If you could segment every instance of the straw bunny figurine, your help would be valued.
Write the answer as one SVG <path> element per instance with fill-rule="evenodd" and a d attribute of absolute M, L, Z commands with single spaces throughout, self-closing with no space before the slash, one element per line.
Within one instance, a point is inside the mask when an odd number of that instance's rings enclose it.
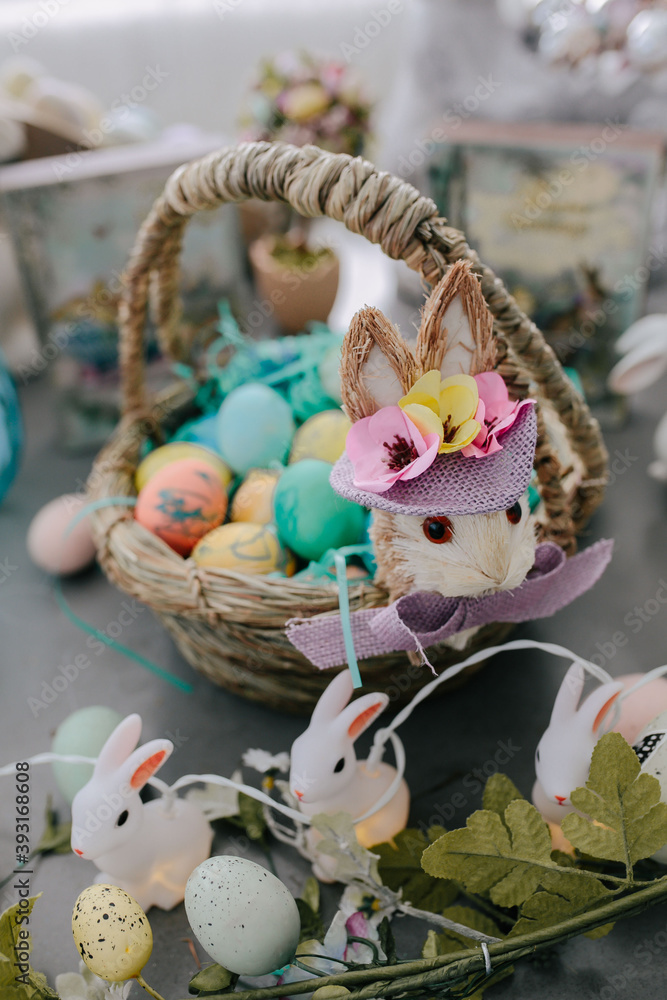
<path fill-rule="evenodd" d="M 354 690 L 350 670 L 344 670 L 335 677 L 324 691 L 313 711 L 308 729 L 293 742 L 291 751 L 290 790 L 298 800 L 300 810 L 308 816 L 324 813 L 348 812 L 353 818 L 362 816 L 376 803 L 391 784 L 397 773 L 394 767 L 381 761 L 370 773 L 366 761 L 356 760 L 354 742 L 384 710 L 390 701 L 384 693 L 369 693 L 348 704 Z M 393 797 L 376 813 L 355 826 L 358 842 L 367 847 L 390 840 L 393 836 L 405 828 L 409 810 L 409 792 L 406 782 L 402 779 Z M 323 857 L 313 869 L 319 878 L 331 879 Z M 308 846 L 314 847 L 320 836 L 312 827 L 308 832 Z"/>
<path fill-rule="evenodd" d="M 642 674 L 626 675 L 593 690 L 579 706 L 585 680 L 583 668 L 576 662 L 569 668 L 556 697 L 549 725 L 539 741 L 535 757 L 536 780 L 532 793 L 533 803 L 547 821 L 560 824 L 564 816 L 573 810 L 569 795 L 573 790 L 584 785 L 587 779 L 594 747 L 604 730 L 602 724 L 617 697 L 642 679 Z M 644 727 L 662 711 L 667 710 L 667 679 L 656 678 L 622 700 L 619 720 L 612 728 L 633 745 Z"/>
<path fill-rule="evenodd" d="M 79 790 L 72 803 L 72 849 L 76 855 L 94 862 L 100 872 L 94 882 L 113 884 L 129 893 L 145 911 L 153 905 L 169 910 L 183 900 L 187 879 L 196 866 L 209 857 L 213 835 L 212 828 L 196 805 L 178 797 L 160 797 L 143 804 L 139 792 L 173 752 L 173 744 L 168 739 L 155 739 L 134 750 L 141 734 L 142 721 L 137 713 L 126 717 L 110 735 L 99 754 L 91 779 Z"/>
<path fill-rule="evenodd" d="M 341 372 L 343 406 L 354 425 L 347 440 L 347 452 L 334 468 L 331 479 L 333 489 L 347 498 L 374 508 L 371 534 L 377 565 L 376 583 L 388 591 L 390 601 L 415 591 L 437 592 L 446 597 L 473 597 L 518 587 L 533 566 L 536 545 L 535 526 L 525 495 L 534 461 L 536 430 L 532 401 L 510 402 L 502 378 L 492 370 L 497 362 L 491 314 L 468 262 L 458 262 L 449 269 L 425 303 L 415 345 L 410 346 L 380 310 L 366 306 L 354 316 L 343 346 Z M 400 428 L 401 412 L 418 425 L 424 439 L 418 441 Z M 379 441 L 385 453 L 375 455 Z M 484 421 L 484 392 L 488 421 Z M 433 416 L 441 425 L 431 427 Z"/>

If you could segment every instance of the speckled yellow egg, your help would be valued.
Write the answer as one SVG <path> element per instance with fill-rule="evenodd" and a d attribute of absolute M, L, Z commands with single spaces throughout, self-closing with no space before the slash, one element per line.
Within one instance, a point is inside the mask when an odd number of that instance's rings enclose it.
<path fill-rule="evenodd" d="M 113 885 L 99 884 L 88 887 L 79 895 L 74 906 L 72 918 L 72 930 L 76 946 L 85 964 L 95 975 L 112 982 L 120 982 L 137 976 L 143 969 L 151 955 L 153 944 L 152 930 L 146 915 L 137 902 L 128 893 Z"/>
<path fill-rule="evenodd" d="M 243 522 L 234 522 L 223 525 L 211 532 L 196 545 L 191 556 L 200 567 L 236 570 L 249 575 L 259 575 L 286 569 L 289 561 L 285 550 L 278 539 L 276 531 L 272 526 Z"/>
<path fill-rule="evenodd" d="M 233 478 L 233 474 L 230 468 L 220 457 L 207 447 L 188 441 L 175 441 L 157 448 L 146 456 L 139 465 L 135 474 L 135 484 L 137 491 L 141 491 L 154 474 L 170 463 L 184 459 L 197 458 L 211 466 L 217 473 L 223 486 L 227 489 Z"/>
<path fill-rule="evenodd" d="M 321 411 L 306 420 L 296 433 L 292 445 L 289 458 L 289 464 L 305 459 L 317 459 L 334 464 L 343 453 L 347 434 L 351 426 L 349 418 L 339 409 Z"/>
<path fill-rule="evenodd" d="M 231 520 L 235 522 L 251 522 L 255 524 L 267 524 L 272 522 L 274 518 L 273 507 L 273 497 L 280 472 L 276 470 L 260 469 L 254 469 L 249 472 L 234 495 L 231 508 Z"/>
<path fill-rule="evenodd" d="M 227 495 L 218 474 L 211 468 L 210 464 L 198 458 L 188 458 L 173 462 L 157 471 L 139 493 L 135 510 L 135 520 L 158 536 L 180 554 L 187 557 L 199 539 L 223 522 L 227 506 Z"/>
<path fill-rule="evenodd" d="M 194 934 L 208 954 L 226 969 L 237 974 L 259 976 L 281 968 L 293 957 L 299 940 L 300 920 L 295 900 L 282 882 L 265 868 L 243 857 L 217 856 L 206 860 L 193 871 L 187 882 L 184 901 L 186 913 Z"/>

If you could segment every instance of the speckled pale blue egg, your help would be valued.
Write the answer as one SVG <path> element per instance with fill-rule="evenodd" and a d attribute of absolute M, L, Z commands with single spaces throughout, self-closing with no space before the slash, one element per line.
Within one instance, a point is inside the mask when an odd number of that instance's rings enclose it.
<path fill-rule="evenodd" d="M 295 901 L 283 883 L 265 868 L 243 857 L 217 856 L 206 860 L 193 871 L 187 882 L 184 901 L 187 918 L 196 937 L 203 948 L 215 961 L 234 974 L 257 976 L 267 974 L 285 966 L 294 955 L 300 937 L 300 919 Z"/>
<path fill-rule="evenodd" d="M 78 710 L 69 715 L 59 726 L 52 741 L 52 752 L 64 755 L 78 755 L 96 758 L 110 734 L 122 720 L 122 716 L 113 709 L 103 706 L 90 706 Z M 54 761 L 52 765 L 56 783 L 64 798 L 71 804 L 76 794 L 91 778 L 93 771 L 93 764 L 70 764 Z"/>
<path fill-rule="evenodd" d="M 364 508 L 337 495 L 329 483 L 331 464 L 320 460 L 304 459 L 286 468 L 278 482 L 274 496 L 275 519 L 279 535 L 285 544 L 304 559 L 319 560 L 328 549 L 357 544 L 363 536 L 367 514 Z"/>
<path fill-rule="evenodd" d="M 171 441 L 189 442 L 202 445 L 218 452 L 217 413 L 212 415 L 200 417 L 186 422 L 173 434 Z"/>
<path fill-rule="evenodd" d="M 245 475 L 251 468 L 267 467 L 273 462 L 284 462 L 295 431 L 295 426 L 290 405 L 276 391 L 261 383 L 249 383 L 232 390 L 222 403 L 217 418 L 218 451 L 235 472 Z"/>

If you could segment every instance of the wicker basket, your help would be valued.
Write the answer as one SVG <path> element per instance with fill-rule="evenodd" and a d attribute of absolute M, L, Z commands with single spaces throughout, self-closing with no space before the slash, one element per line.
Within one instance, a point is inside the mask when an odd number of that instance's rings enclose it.
<path fill-rule="evenodd" d="M 284 144 L 251 143 L 213 153 L 174 172 L 141 228 L 125 274 L 125 288 L 120 307 L 120 340 L 122 383 L 122 419 L 112 439 L 95 461 L 88 486 L 91 499 L 135 495 L 133 477 L 144 440 L 161 440 L 161 426 L 185 414 L 195 392 L 181 383 L 151 402 L 145 394 L 142 347 L 150 296 L 162 351 L 179 361 L 188 360 L 188 344 L 179 339 L 178 260 L 186 221 L 198 211 L 252 198 L 286 202 L 306 217 L 327 215 L 380 246 L 389 257 L 402 260 L 432 286 L 455 259 L 470 259 L 495 320 L 500 372 L 516 399 L 531 394 L 538 399 L 538 441 L 535 464 L 542 499 L 541 540 L 554 540 L 571 555 L 576 547 L 576 535 L 603 496 L 608 461 L 598 426 L 534 324 L 523 314 L 497 278 L 438 213 L 436 205 L 407 183 L 358 158 L 331 154 L 314 147 L 297 148 Z M 312 584 L 196 567 L 136 522 L 127 506 L 106 506 L 90 515 L 101 565 L 114 584 L 154 609 L 186 659 L 214 682 L 244 696 L 289 711 L 308 711 L 331 677 L 317 670 L 286 641 L 285 620 L 338 610 L 337 587 L 332 583 Z M 399 704 L 430 678 L 430 673 L 413 665 L 414 654 L 401 653 L 365 661 L 362 672 L 368 688 L 383 689 Z M 386 604 L 386 594 L 367 581 L 350 589 L 351 610 Z M 475 648 L 501 640 L 511 630 L 509 625 L 484 626 L 474 637 Z M 446 666 L 464 654 L 443 645 L 429 654 L 436 665 Z"/>

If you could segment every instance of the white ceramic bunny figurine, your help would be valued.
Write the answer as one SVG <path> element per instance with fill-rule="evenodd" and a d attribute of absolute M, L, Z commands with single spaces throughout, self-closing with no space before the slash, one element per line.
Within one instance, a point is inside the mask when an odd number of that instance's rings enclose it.
<path fill-rule="evenodd" d="M 631 325 L 616 342 L 615 350 L 623 356 L 611 371 L 608 381 L 613 391 L 627 395 L 637 393 L 657 381 L 667 371 L 667 315 L 654 314 L 646 316 Z M 654 449 L 657 457 L 648 467 L 649 474 L 660 481 L 667 482 L 667 412 L 659 422 L 654 434 Z"/>
<path fill-rule="evenodd" d="M 173 745 L 168 739 L 155 739 L 135 750 L 141 734 L 142 722 L 138 713 L 126 717 L 110 735 L 99 754 L 91 779 L 76 795 L 72 804 L 72 850 L 80 857 L 93 861 L 100 871 L 94 882 L 113 884 L 126 891 L 146 910 L 153 905 L 169 910 L 183 900 L 186 881 L 193 869 L 209 856 L 213 837 L 213 829 L 195 804 L 177 797 L 159 797 L 146 803 L 142 803 L 139 792 L 173 751 Z"/>
<path fill-rule="evenodd" d="M 528 445 L 530 419 L 522 415 L 511 431 L 518 436 L 501 454 L 503 463 L 522 454 L 525 468 L 521 474 L 511 473 L 512 482 L 522 484 L 505 504 L 497 498 L 511 494 L 501 490 L 495 495 L 489 472 L 499 456 L 469 457 L 459 464 L 454 439 L 460 429 L 454 416 L 445 422 L 443 448 L 453 452 L 438 455 L 433 465 L 420 478 L 409 477 L 374 495 L 356 490 L 357 476 L 352 482 L 351 464 L 337 463 L 331 481 L 337 493 L 374 508 L 371 531 L 377 565 L 376 583 L 388 591 L 390 602 L 415 590 L 437 592 L 447 597 L 479 596 L 520 586 L 533 566 L 536 546 L 535 523 L 528 506 L 526 491 L 534 457 L 534 434 Z M 478 281 L 467 262 L 456 262 L 433 290 L 424 308 L 416 342 L 410 345 L 378 309 L 366 307 L 357 313 L 345 338 L 341 361 L 341 382 L 344 408 L 354 425 L 398 405 L 423 376 L 435 376 L 435 394 L 440 393 L 440 380 L 459 378 L 459 400 L 476 375 L 492 376 L 498 402 L 504 392 L 503 413 L 511 408 L 501 377 L 492 371 L 497 361 L 492 318 Z M 395 446 L 385 441 L 387 469 L 398 468 L 407 461 L 406 442 L 398 435 Z M 436 471 L 442 458 L 455 459 L 453 470 Z M 415 390 L 414 403 L 425 404 L 421 382 Z M 391 454 L 402 443 L 403 451 Z M 497 422 L 499 436 L 504 424 Z"/>
<path fill-rule="evenodd" d="M 388 695 L 381 693 L 365 694 L 348 705 L 353 692 L 353 681 L 349 670 L 344 670 L 333 679 L 321 696 L 313 712 L 309 726 L 293 743 L 291 751 L 290 790 L 298 800 L 300 810 L 309 816 L 324 813 L 348 812 L 354 818 L 362 816 L 377 802 L 396 777 L 396 769 L 382 761 L 371 773 L 367 768 L 367 761 L 357 761 L 353 743 L 389 704 Z M 357 837 L 362 845 L 367 847 L 387 841 L 406 827 L 409 809 L 409 792 L 406 782 L 402 779 L 393 797 L 376 813 L 355 826 Z M 315 830 L 309 830 L 309 841 L 312 847 L 319 837 Z M 328 877 L 325 870 L 321 877 Z"/>
<path fill-rule="evenodd" d="M 569 796 L 573 790 L 584 785 L 587 779 L 594 747 L 604 730 L 602 724 L 612 704 L 621 692 L 630 688 L 641 678 L 641 674 L 626 675 L 593 690 L 578 708 L 585 681 L 584 669 L 576 662 L 569 668 L 556 697 L 549 725 L 540 740 L 535 755 L 536 780 L 532 793 L 533 803 L 547 821 L 560 824 L 564 816 L 573 809 Z M 667 679 L 656 678 L 622 700 L 620 716 L 612 730 L 619 732 L 632 746 L 645 725 L 661 711 L 667 708 Z"/>

